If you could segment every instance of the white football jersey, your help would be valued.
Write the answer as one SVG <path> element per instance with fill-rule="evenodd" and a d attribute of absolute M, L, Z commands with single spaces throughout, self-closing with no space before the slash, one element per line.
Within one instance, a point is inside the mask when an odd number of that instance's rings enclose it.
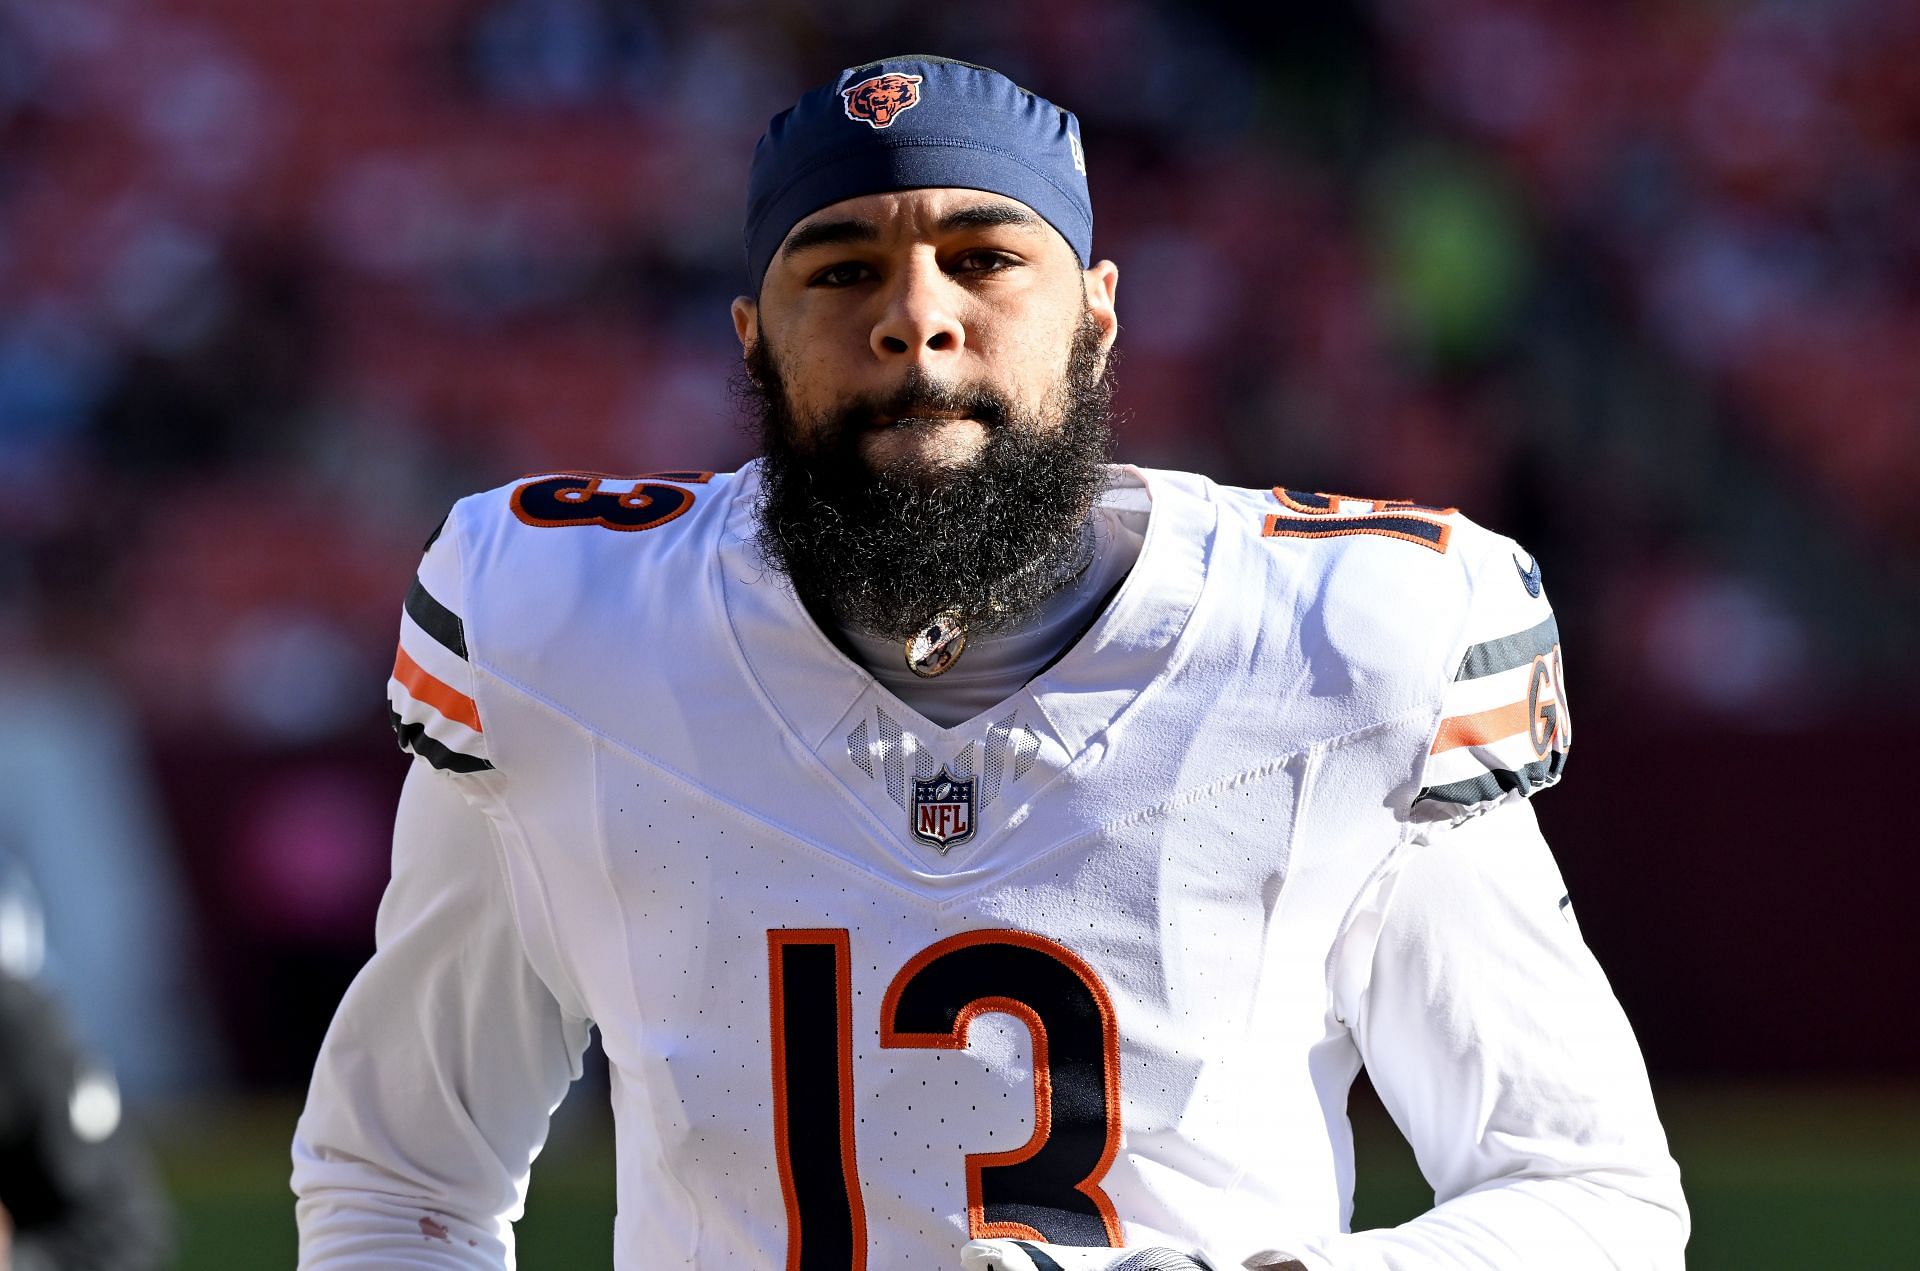
<path fill-rule="evenodd" d="M 1138 563 L 1090 630 L 1018 694 L 954 728 L 930 724 L 837 650 L 754 547 L 757 481 L 741 474 L 544 475 L 460 502 L 432 543 L 407 601 L 391 691 L 396 730 L 417 759 L 401 812 L 378 952 L 341 1005 L 295 1145 L 304 1266 L 503 1265 L 530 1163 L 593 1023 L 609 1059 L 618 1137 L 620 1265 L 811 1271 L 953 1269 L 968 1238 L 1003 1236 L 1075 1246 L 1175 1246 L 1226 1268 L 1267 1249 L 1323 1266 L 1678 1265 L 1686 1218 L 1632 1035 L 1579 937 L 1524 797 L 1559 779 L 1571 734 L 1556 626 L 1531 556 L 1450 510 L 1295 492 L 1227 489 L 1192 475 L 1116 467 L 1106 504 L 1146 523 Z M 1434 1213 L 1393 1233 L 1345 1234 L 1354 1178 L 1345 1099 L 1363 1058 L 1437 1191 Z"/>

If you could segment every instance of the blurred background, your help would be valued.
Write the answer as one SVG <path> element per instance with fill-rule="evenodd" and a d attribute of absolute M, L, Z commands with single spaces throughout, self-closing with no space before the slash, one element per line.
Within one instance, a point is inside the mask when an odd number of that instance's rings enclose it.
<path fill-rule="evenodd" d="M 1910 0 L 1330 0 L 1311 6 L 1044 0 L 937 6 L 875 0 L 0 0 L 0 860 L 44 918 L 44 970 L 84 1042 L 111 1062 L 175 1202 L 179 1266 L 292 1265 L 286 1143 L 313 1054 L 340 992 L 368 951 L 402 761 L 382 713 L 398 611 L 423 540 L 455 497 L 534 469 L 732 468 L 752 453 L 729 394 L 746 164 L 768 117 L 842 66 L 897 51 L 931 51 L 993 65 L 1080 114 L 1096 204 L 1096 252 L 1121 264 L 1121 456 L 1224 480 L 1455 504 L 1537 552 L 1562 621 L 1581 736 L 1569 780 L 1540 804 L 1586 929 L 1640 1032 L 1696 1209 L 1695 1267 L 1906 1266 L 1920 1234 L 1920 949 L 1911 915 L 1920 844 L 1907 803 L 1920 743 L 1920 5 Z M 613 1190 L 601 1094 L 571 1099 L 535 1178 L 521 1265 L 605 1265 Z M 1399 1221 L 1429 1200 L 1378 1108 L 1361 1097 L 1361 1225 Z"/>

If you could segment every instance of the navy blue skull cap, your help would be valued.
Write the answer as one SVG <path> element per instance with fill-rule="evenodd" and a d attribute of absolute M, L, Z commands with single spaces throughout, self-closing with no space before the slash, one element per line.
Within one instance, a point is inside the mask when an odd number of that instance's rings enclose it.
<path fill-rule="evenodd" d="M 940 57 L 908 54 L 844 69 L 833 83 L 810 90 L 794 106 L 774 117 L 756 147 L 749 180 L 745 238 L 749 281 L 756 294 L 778 248 L 792 228 L 812 212 L 846 199 L 897 190 L 946 187 L 978 189 L 1016 199 L 1043 217 L 1072 247 L 1084 268 L 1091 264 L 1092 212 L 1078 121 L 1071 113 L 1018 86 L 996 70 Z"/>

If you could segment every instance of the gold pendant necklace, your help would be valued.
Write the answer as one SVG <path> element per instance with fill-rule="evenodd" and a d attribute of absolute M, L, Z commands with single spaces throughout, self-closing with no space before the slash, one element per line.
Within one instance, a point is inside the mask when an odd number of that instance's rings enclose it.
<path fill-rule="evenodd" d="M 967 637 L 958 611 L 950 609 L 942 612 L 906 642 L 904 651 L 907 665 L 918 677 L 929 678 L 939 676 L 955 664 L 966 646 Z"/>
<path fill-rule="evenodd" d="M 922 629 L 906 641 L 904 650 L 906 663 L 912 672 L 922 678 L 935 678 L 953 667 L 966 647 L 967 639 L 962 612 L 955 607 L 940 612 Z M 1073 573 L 1057 590 L 1063 590 L 1076 584 L 1085 576 L 1096 555 L 1092 526 L 1090 522 L 1083 528 L 1078 550 L 1079 562 Z M 1013 577 L 1015 581 L 1047 563 L 1044 557 L 1019 570 Z M 996 615 L 1003 611 L 1002 602 L 995 600 L 987 604 L 988 613 Z"/>

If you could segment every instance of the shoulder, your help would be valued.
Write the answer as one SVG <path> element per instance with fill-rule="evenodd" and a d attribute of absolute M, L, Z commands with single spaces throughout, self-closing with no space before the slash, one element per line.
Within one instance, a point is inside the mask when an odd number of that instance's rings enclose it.
<path fill-rule="evenodd" d="M 720 515 L 737 474 L 688 469 L 623 475 L 579 470 L 531 474 L 457 501 L 442 528 L 453 531 L 462 551 L 481 559 L 488 573 L 535 561 L 550 563 L 610 554 L 659 555 L 698 533 L 701 526 Z"/>
<path fill-rule="evenodd" d="M 459 500 L 430 538 L 405 600 L 395 668 L 388 687 L 393 724 L 403 747 L 448 772 L 471 773 L 491 770 L 478 671 L 482 668 L 526 683 L 539 679 L 592 633 L 616 632 L 629 647 L 641 647 L 650 620 L 683 622 L 699 591 L 696 581 L 708 567 L 734 492 L 735 476 L 689 469 L 626 475 L 579 471 L 533 474 Z"/>
<path fill-rule="evenodd" d="M 1473 558 L 1464 628 L 1458 637 L 1413 811 L 1420 820 L 1459 820 L 1513 800 L 1528 798 L 1561 780 L 1572 738 L 1559 625 L 1544 587 L 1541 562 L 1512 540 L 1480 530 L 1483 540 Z"/>
<path fill-rule="evenodd" d="M 1287 623 L 1286 636 L 1320 694 L 1354 698 L 1359 719 L 1430 707 L 1431 729 L 1411 812 L 1418 819 L 1455 819 L 1534 792 L 1559 780 L 1570 739 L 1559 632 L 1538 562 L 1524 547 L 1452 508 L 1276 487 L 1260 490 L 1213 486 L 1210 495 L 1220 507 L 1223 555 L 1259 572 L 1273 623 Z"/>
<path fill-rule="evenodd" d="M 1450 677 L 1473 610 L 1499 589 L 1498 567 L 1504 560 L 1507 591 L 1525 596 L 1510 560 L 1511 542 L 1478 525 L 1454 508 L 1277 487 L 1258 489 L 1211 485 L 1209 495 L 1220 510 L 1215 551 L 1218 567 L 1246 578 L 1238 592 L 1258 598 L 1269 632 L 1314 664 L 1321 678 L 1339 674 L 1386 712 L 1397 712 L 1434 697 Z"/>
<path fill-rule="evenodd" d="M 726 517 L 736 476 L 691 469 L 622 475 L 580 471 L 534 474 L 460 500 L 449 514 L 439 538 L 456 559 L 465 619 L 499 630 L 494 611 L 512 611 L 517 625 L 546 611 L 560 624 L 584 605 L 606 602 L 615 581 L 630 580 L 647 589 L 665 588 L 674 576 L 703 567 Z"/>

